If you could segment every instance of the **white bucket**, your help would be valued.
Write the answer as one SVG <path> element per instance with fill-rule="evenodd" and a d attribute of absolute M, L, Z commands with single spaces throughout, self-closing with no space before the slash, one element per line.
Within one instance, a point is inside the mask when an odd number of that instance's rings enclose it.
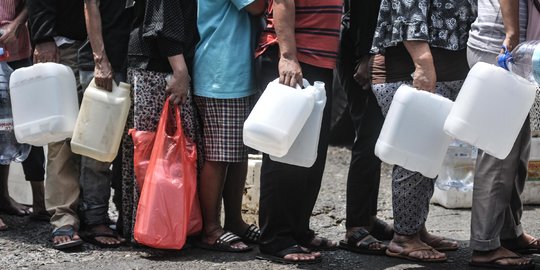
<path fill-rule="evenodd" d="M 61 141 L 72 136 L 79 108 L 78 103 L 77 90 L 75 77 L 73 71 L 67 66 L 55 63 L 40 63 L 32 66 L 18 69 L 13 72 L 10 79 L 10 88 L 15 136 L 18 142 L 32 144 L 30 145 L 42 146 L 52 142 Z"/>
<path fill-rule="evenodd" d="M 85 92 L 71 142 L 71 148 L 74 153 L 90 157 L 97 160 L 105 162 L 112 162 L 117 155 L 127 118 L 131 102 L 130 97 L 130 85 L 122 82 L 117 86 L 114 82 L 112 92 L 101 89 L 96 86 L 94 80 L 92 80 Z"/>
<path fill-rule="evenodd" d="M 437 176 L 441 166 L 451 139 L 443 130 L 444 122 L 454 102 L 446 98 L 426 91 L 420 91 L 403 84 L 396 92 L 384 122 L 382 129 L 375 147 L 375 154 L 383 161 L 389 164 L 395 164 L 409 170 L 419 172 L 427 177 L 433 178 Z"/>
<path fill-rule="evenodd" d="M 452 136 L 475 146 L 496 158 L 503 159 L 507 157 L 511 150 L 519 132 L 534 102 L 535 96 L 535 86 L 526 80 L 494 65 L 480 62 L 472 67 L 458 95 L 454 105 L 444 125 L 445 132 Z"/>

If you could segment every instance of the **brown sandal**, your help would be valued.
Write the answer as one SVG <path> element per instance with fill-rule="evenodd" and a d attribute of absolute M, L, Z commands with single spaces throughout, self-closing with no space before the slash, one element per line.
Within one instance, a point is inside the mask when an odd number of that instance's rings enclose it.
<path fill-rule="evenodd" d="M 430 246 L 426 245 L 422 245 L 424 246 L 415 247 L 410 249 L 409 250 L 405 249 L 401 252 L 393 252 L 388 249 L 386 249 L 386 255 L 393 257 L 400 258 L 412 261 L 421 262 L 443 262 L 447 260 L 447 257 L 439 258 L 430 259 L 432 258 L 426 258 L 424 259 L 411 256 L 409 255 L 412 253 L 418 251 L 427 251 L 436 252 L 436 250 Z"/>

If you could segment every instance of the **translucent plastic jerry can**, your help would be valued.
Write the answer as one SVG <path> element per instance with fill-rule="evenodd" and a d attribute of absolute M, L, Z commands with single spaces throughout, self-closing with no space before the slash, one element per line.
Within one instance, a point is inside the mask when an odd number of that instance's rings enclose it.
<path fill-rule="evenodd" d="M 250 114 L 244 123 L 243 132 L 243 138 L 244 144 L 252 148 L 276 157 L 283 157 L 288 151 L 312 112 L 315 101 L 314 91 L 310 91 L 297 87 L 297 89 L 281 84 L 276 80 L 269 83 L 266 89 L 258 100 Z"/>
<path fill-rule="evenodd" d="M 24 143 L 38 146 L 42 146 L 52 142 L 61 141 L 72 136 L 79 109 L 75 76 L 72 70 L 68 67 L 64 65 L 55 63 L 39 63 L 32 66 L 18 69 L 13 72 L 10 79 L 10 92 L 12 105 L 14 129 L 17 142 Z"/>
<path fill-rule="evenodd" d="M 503 159 L 507 157 L 528 114 L 534 102 L 536 88 L 534 84 L 502 68 L 487 63 L 479 62 L 472 67 L 457 97 L 454 105 L 444 125 L 445 132 L 451 136 L 475 146 L 496 158 Z"/>
<path fill-rule="evenodd" d="M 394 96 L 375 147 L 375 154 L 385 163 L 398 165 L 409 170 L 418 172 L 429 178 L 435 178 L 439 172 L 451 139 L 443 130 L 444 123 L 453 105 L 452 101 L 439 95 L 424 91 L 420 91 L 407 85 L 403 85 L 398 88 Z"/>
<path fill-rule="evenodd" d="M 124 130 L 131 102 L 130 95 L 130 85 L 122 82 L 117 86 L 114 82 L 112 92 L 107 91 L 96 86 L 93 79 L 85 91 L 84 95 L 71 142 L 71 148 L 74 153 L 90 157 L 97 160 L 105 162 L 111 162 L 116 157 Z"/>
<path fill-rule="evenodd" d="M 317 158 L 317 153 L 322 120 L 324 110 L 326 103 L 326 97 L 325 84 L 319 81 L 315 81 L 314 86 L 309 86 L 304 89 L 306 91 L 314 91 L 315 103 L 312 111 L 302 129 L 285 156 L 281 157 L 277 157 L 270 155 L 270 159 L 280 162 L 303 167 L 311 167 L 315 162 Z"/>

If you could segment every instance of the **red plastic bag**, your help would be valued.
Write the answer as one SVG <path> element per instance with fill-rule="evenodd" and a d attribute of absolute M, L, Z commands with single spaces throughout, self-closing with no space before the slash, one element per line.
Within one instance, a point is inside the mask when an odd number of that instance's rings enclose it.
<path fill-rule="evenodd" d="M 168 98 L 164 106 L 153 145 L 151 155 L 144 178 L 137 181 L 143 184 L 137 211 L 134 232 L 134 237 L 137 242 L 151 247 L 165 249 L 181 249 L 185 243 L 188 232 L 200 231 L 202 224 L 202 219 L 197 197 L 197 160 L 196 145 L 183 135 L 179 108 L 175 106 L 174 118 L 169 110 L 170 103 Z M 141 164 L 141 159 L 146 151 L 142 151 L 133 155 L 139 155 L 139 162 L 134 165 Z M 134 170 L 141 175 L 144 166 Z M 167 132 L 174 128 L 175 132 Z M 138 134 L 132 132 L 132 136 Z M 148 143 L 147 137 L 144 142 Z"/>
<path fill-rule="evenodd" d="M 145 176 L 150 159 L 154 143 L 155 136 L 156 132 L 150 131 L 139 131 L 135 129 L 130 129 L 128 134 L 132 136 L 133 141 L 134 145 L 134 172 L 137 183 L 137 187 L 140 192 L 143 186 Z"/>

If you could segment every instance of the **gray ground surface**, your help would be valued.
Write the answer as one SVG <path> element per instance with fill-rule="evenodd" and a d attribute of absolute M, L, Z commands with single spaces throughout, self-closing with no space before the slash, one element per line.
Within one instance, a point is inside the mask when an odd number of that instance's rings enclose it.
<path fill-rule="evenodd" d="M 449 253 L 449 262 L 438 264 L 421 264 L 387 257 L 359 255 L 343 251 L 326 252 L 322 263 L 318 265 L 304 266 L 287 266 L 274 264 L 254 259 L 256 251 L 245 254 L 212 253 L 189 247 L 179 252 L 165 252 L 125 247 L 114 249 L 100 249 L 85 243 L 81 249 L 70 252 L 63 252 L 52 249 L 49 239 L 50 227 L 47 223 L 30 222 L 28 218 L 0 215 L 10 227 L 10 231 L 0 232 L 0 269 L 176 269 L 244 269 L 248 270 L 259 269 L 388 269 L 469 269 L 467 263 L 471 251 L 468 247 L 470 210 L 451 210 L 432 205 L 427 228 L 435 233 L 460 240 L 462 248 L 458 251 Z M 346 176 L 350 157 L 349 149 L 330 147 L 327 166 L 325 173 L 323 185 L 312 219 L 312 227 L 319 234 L 337 240 L 341 239 L 344 234 Z M 379 198 L 380 217 L 392 222 L 390 187 L 390 166 L 384 166 L 383 176 Z M 540 237 L 540 220 L 537 218 L 540 212 L 539 207 L 526 207 L 523 216 L 523 222 L 527 231 Z M 540 257 L 533 257 L 540 265 Z"/>

